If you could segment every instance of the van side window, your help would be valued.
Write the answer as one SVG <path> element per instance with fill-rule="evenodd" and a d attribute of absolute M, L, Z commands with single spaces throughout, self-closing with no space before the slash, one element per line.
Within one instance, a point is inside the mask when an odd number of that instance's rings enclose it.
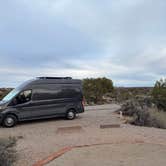
<path fill-rule="evenodd" d="M 13 102 L 14 105 L 21 104 L 25 103 L 31 100 L 32 92 L 32 90 L 27 90 L 23 91 L 17 95 Z"/>
<path fill-rule="evenodd" d="M 81 92 L 79 88 L 78 87 L 70 86 L 63 86 L 61 90 L 61 97 L 64 98 L 79 98 L 81 94 Z"/>
<path fill-rule="evenodd" d="M 61 92 L 61 88 L 59 86 L 50 84 L 49 86 L 47 85 L 40 85 L 40 87 L 34 86 L 33 91 L 33 100 L 45 100 L 56 99 L 58 94 Z"/>
<path fill-rule="evenodd" d="M 57 84 L 59 85 L 55 84 L 48 84 L 50 85 L 46 84 L 48 85 L 40 85 L 40 89 L 39 87 L 35 87 L 33 93 L 33 100 L 52 100 L 56 99 L 71 98 L 80 98 L 81 94 L 81 91 L 79 87 L 73 85 Z"/>

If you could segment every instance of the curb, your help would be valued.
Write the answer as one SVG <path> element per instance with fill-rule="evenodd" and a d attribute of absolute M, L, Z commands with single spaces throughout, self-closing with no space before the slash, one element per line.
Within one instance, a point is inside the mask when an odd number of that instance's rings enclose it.
<path fill-rule="evenodd" d="M 59 157 L 65 153 L 71 150 L 73 148 L 71 147 L 66 147 L 64 148 L 63 148 L 56 152 L 52 154 L 46 158 L 37 162 L 31 166 L 44 166 L 46 164 Z"/>

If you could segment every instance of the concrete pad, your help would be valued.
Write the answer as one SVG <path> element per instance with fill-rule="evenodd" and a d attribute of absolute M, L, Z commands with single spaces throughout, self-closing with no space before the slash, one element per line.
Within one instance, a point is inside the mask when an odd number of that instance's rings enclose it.
<path fill-rule="evenodd" d="M 67 127 L 59 127 L 56 132 L 59 134 L 72 133 L 83 132 L 83 130 L 81 126 L 71 126 Z"/>
<path fill-rule="evenodd" d="M 101 129 L 108 128 L 120 128 L 120 124 L 101 124 L 100 127 Z"/>

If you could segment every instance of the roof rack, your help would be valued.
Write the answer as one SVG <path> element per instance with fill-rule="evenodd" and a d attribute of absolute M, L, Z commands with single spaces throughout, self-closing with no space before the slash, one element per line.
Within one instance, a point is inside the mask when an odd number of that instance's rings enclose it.
<path fill-rule="evenodd" d="M 72 77 L 36 77 L 39 79 L 72 79 Z"/>

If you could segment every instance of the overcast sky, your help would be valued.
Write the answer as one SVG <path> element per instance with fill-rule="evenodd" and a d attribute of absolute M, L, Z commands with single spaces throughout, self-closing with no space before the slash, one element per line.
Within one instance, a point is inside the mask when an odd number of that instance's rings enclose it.
<path fill-rule="evenodd" d="M 166 0 L 0 0 L 0 87 L 13 87 L 25 80 L 38 76 L 71 76 L 75 78 L 98 77 L 106 77 L 111 78 L 116 86 L 153 86 L 154 82 L 162 77 L 166 76 Z"/>

